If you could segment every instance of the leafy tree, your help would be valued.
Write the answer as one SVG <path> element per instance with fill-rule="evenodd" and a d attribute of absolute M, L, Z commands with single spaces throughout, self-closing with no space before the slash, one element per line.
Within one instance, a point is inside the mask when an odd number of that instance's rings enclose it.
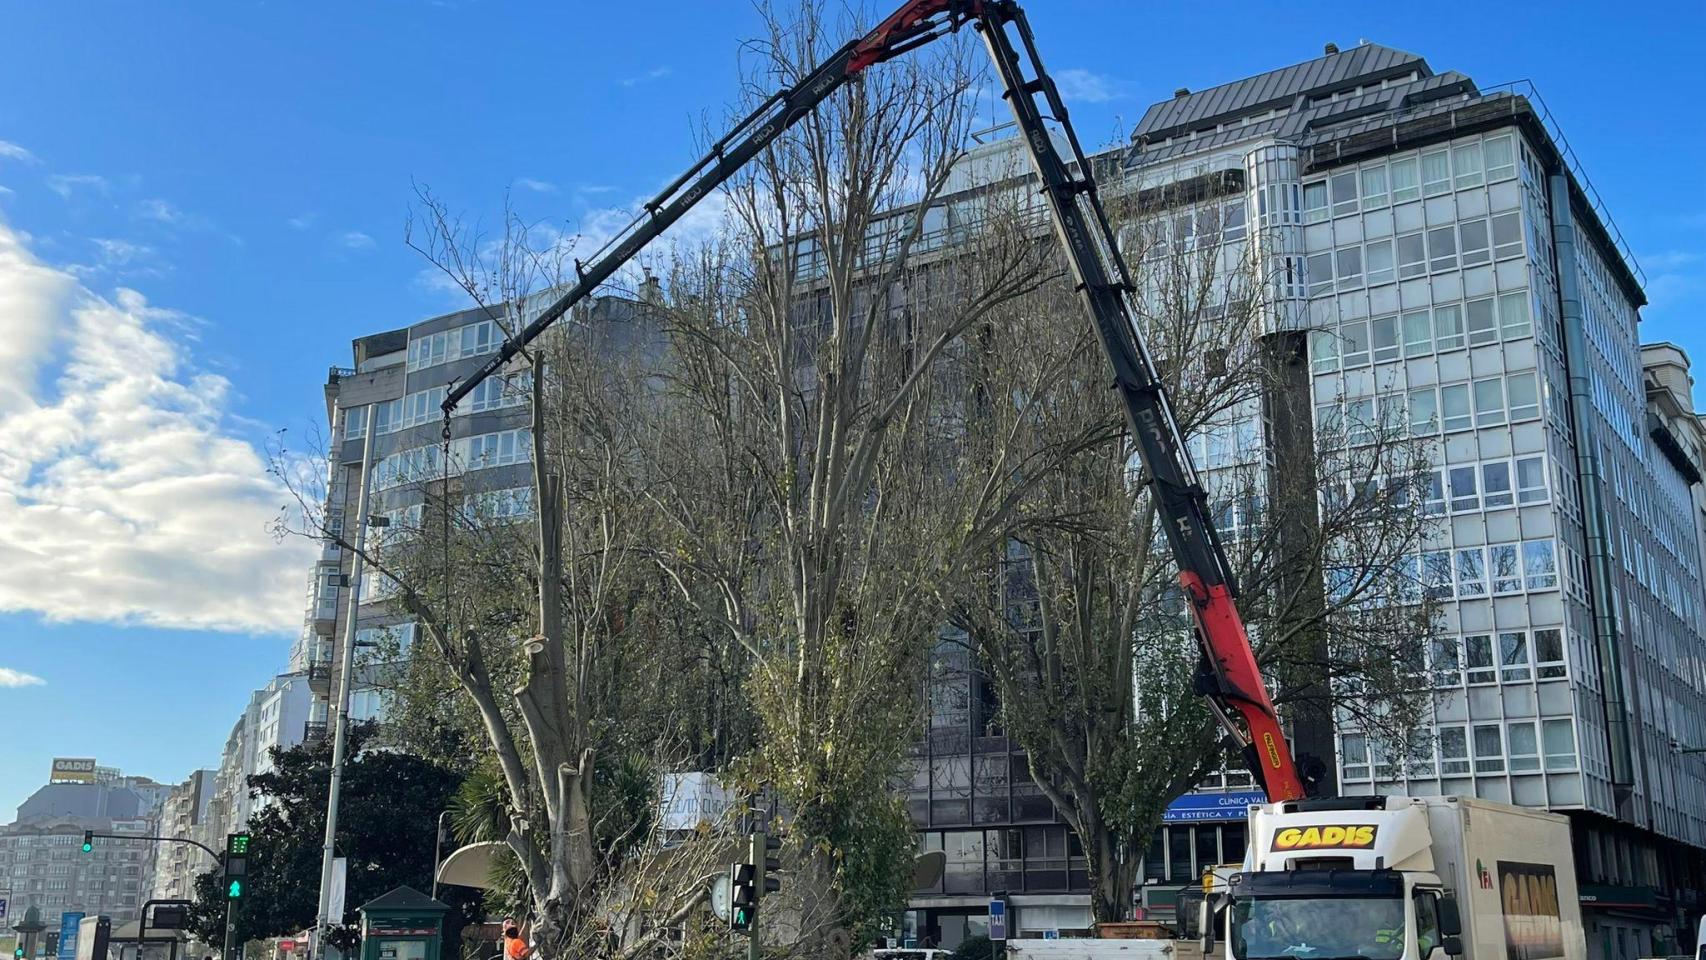
<path fill-rule="evenodd" d="M 375 738 L 372 724 L 352 727 L 339 812 L 338 852 L 348 860 L 346 908 L 352 921 L 355 908 L 399 885 L 431 890 L 438 816 L 451 805 L 461 777 L 441 766 L 410 754 L 361 748 Z M 250 779 L 250 790 L 263 806 L 250 820 L 251 847 L 245 892 L 235 911 L 238 942 L 299 932 L 313 926 L 317 908 L 332 746 L 329 740 L 271 752 L 275 770 Z M 226 905 L 221 869 L 197 877 L 192 926 L 197 934 L 212 944 L 223 939 Z M 446 940 L 454 943 L 464 922 L 477 918 L 478 892 L 446 886 L 439 897 L 454 908 L 447 918 Z M 354 924 L 332 937 L 333 944 L 354 944 Z"/>

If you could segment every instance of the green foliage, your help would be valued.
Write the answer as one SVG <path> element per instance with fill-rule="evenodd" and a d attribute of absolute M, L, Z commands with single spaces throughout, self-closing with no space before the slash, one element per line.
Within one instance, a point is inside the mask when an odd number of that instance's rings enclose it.
<path fill-rule="evenodd" d="M 361 749 L 375 739 L 371 725 L 352 728 L 344 774 L 339 820 L 338 853 L 348 859 L 346 907 L 351 921 L 358 906 L 402 884 L 430 892 L 438 815 L 450 805 L 461 779 L 456 773 L 422 758 L 391 751 Z M 235 912 L 238 941 L 291 934 L 313 926 L 317 908 L 331 757 L 330 740 L 273 752 L 274 771 L 251 778 L 250 790 L 264 805 L 250 821 L 251 844 L 245 893 Z M 221 870 L 217 868 L 197 877 L 191 929 L 209 942 L 222 941 L 226 906 Z M 477 917 L 478 893 L 460 888 L 444 887 L 440 897 L 455 908 L 447 919 L 447 937 L 458 934 L 463 923 Z"/>
<path fill-rule="evenodd" d="M 980 935 L 967 938 L 954 950 L 951 956 L 952 960 L 1000 960 L 1005 954 L 1003 943 L 998 943 L 985 936 Z"/>

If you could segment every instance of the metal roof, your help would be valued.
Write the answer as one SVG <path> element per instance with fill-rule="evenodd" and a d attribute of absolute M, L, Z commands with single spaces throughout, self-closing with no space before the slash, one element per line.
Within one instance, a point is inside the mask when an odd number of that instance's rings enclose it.
<path fill-rule="evenodd" d="M 1384 77 L 1418 72 L 1426 78 L 1432 72 L 1421 56 L 1377 44 L 1366 43 L 1301 63 L 1154 104 L 1146 112 L 1134 131 L 1134 139 L 1157 139 L 1216 123 L 1225 118 L 1291 104 L 1300 96 L 1312 96 Z"/>

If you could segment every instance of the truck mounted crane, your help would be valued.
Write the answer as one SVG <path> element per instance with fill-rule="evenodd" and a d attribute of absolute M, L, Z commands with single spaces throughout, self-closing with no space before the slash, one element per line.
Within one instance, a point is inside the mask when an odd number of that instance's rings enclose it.
<path fill-rule="evenodd" d="M 1196 685 L 1271 801 L 1299 800 L 1306 794 L 1236 603 L 1236 581 L 1210 517 L 1207 493 L 1189 457 L 1163 384 L 1134 321 L 1131 301 L 1135 288 L 1110 226 L 1091 171 L 1056 85 L 1044 69 L 1025 12 L 1013 0 L 911 0 L 864 36 L 843 46 L 797 83 L 772 95 L 710 148 L 701 159 L 644 205 L 641 213 L 586 262 L 576 261 L 576 280 L 471 375 L 448 390 L 443 406 L 446 417 L 483 380 L 499 372 L 513 357 L 787 129 L 863 71 L 968 26 L 982 35 L 1045 197 L 1080 300 L 1107 360 L 1195 622 L 1203 662 Z M 1068 153 L 1063 155 L 1045 124 L 1051 119 L 1063 134 Z"/>

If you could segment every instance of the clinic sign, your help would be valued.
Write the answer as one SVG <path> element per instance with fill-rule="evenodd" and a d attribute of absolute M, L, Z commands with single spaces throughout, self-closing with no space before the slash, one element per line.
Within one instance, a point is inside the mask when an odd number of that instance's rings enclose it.
<path fill-rule="evenodd" d="M 68 782 L 91 783 L 96 781 L 96 760 L 92 758 L 53 758 L 50 782 Z"/>
<path fill-rule="evenodd" d="M 1164 812 L 1163 821 L 1170 824 L 1176 823 L 1231 821 L 1246 820 L 1249 805 L 1267 802 L 1265 794 L 1258 791 L 1239 791 L 1222 793 L 1196 793 L 1183 795 L 1172 802 Z"/>

